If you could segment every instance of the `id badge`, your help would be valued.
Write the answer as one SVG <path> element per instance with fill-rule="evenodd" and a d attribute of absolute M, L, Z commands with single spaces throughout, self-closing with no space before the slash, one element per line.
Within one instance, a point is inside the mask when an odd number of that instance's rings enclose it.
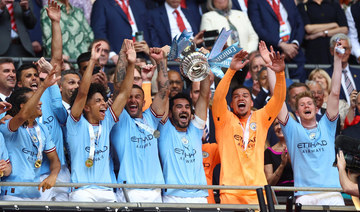
<path fill-rule="evenodd" d="M 288 27 L 287 27 L 285 22 L 281 21 L 280 24 L 279 36 L 282 40 L 283 42 L 287 42 L 290 38 L 290 31 Z"/>

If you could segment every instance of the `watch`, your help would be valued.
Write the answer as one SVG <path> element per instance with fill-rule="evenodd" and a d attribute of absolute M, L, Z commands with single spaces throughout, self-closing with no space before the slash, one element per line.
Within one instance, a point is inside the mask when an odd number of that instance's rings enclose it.
<path fill-rule="evenodd" d="M 328 30 L 326 30 L 324 31 L 325 37 L 328 37 Z"/>

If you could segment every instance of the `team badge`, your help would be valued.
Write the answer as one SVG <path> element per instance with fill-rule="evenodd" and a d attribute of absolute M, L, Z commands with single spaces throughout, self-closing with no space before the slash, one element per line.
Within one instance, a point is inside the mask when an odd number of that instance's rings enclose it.
<path fill-rule="evenodd" d="M 85 163 L 86 167 L 91 168 L 93 165 L 93 160 L 89 158 L 85 161 Z"/>
<path fill-rule="evenodd" d="M 254 122 L 252 123 L 250 123 L 250 129 L 254 131 L 256 130 L 256 123 Z"/>
<path fill-rule="evenodd" d="M 204 151 L 202 153 L 203 158 L 205 158 L 209 157 L 209 153 Z"/>
<path fill-rule="evenodd" d="M 186 137 L 182 137 L 182 139 L 181 139 L 183 144 L 185 144 L 185 145 L 189 143 L 188 139 Z"/>
<path fill-rule="evenodd" d="M 310 133 L 309 137 L 311 140 L 315 139 L 316 133 L 312 132 L 314 133 Z"/>

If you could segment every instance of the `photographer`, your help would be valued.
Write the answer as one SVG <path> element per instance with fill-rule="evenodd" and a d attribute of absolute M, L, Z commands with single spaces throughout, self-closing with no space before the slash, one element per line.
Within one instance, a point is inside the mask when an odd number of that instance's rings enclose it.
<path fill-rule="evenodd" d="M 341 187 L 343 188 L 344 192 L 350 195 L 359 197 L 359 188 L 358 184 L 357 179 L 360 175 L 360 174 L 351 172 L 351 171 L 346 172 L 346 163 L 343 151 L 339 150 L 338 154 L 337 155 L 337 165 L 339 172 L 339 176 Z"/>

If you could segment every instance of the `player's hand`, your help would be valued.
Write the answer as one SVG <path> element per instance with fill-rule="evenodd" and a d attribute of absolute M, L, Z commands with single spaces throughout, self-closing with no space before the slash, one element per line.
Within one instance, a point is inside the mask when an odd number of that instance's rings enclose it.
<path fill-rule="evenodd" d="M 155 63 L 160 63 L 160 61 L 164 59 L 165 58 L 166 58 L 164 51 L 163 52 L 162 48 L 150 48 L 150 54 L 151 58 L 152 58 L 157 62 Z"/>
<path fill-rule="evenodd" d="M 38 188 L 39 192 L 41 188 L 43 193 L 46 190 L 51 188 L 55 185 L 57 176 L 55 175 L 50 175 L 46 178 L 39 184 Z"/>
<path fill-rule="evenodd" d="M 0 102 L 0 114 L 1 114 L 11 109 L 12 107 L 12 105 L 10 103 L 6 102 L 2 101 L 4 102 Z"/>
<path fill-rule="evenodd" d="M 268 50 L 265 42 L 264 41 L 260 41 L 259 44 L 259 51 L 261 56 L 265 62 L 267 64 L 271 64 L 271 62 L 270 55 L 272 51 L 273 53 L 273 48 L 271 45 L 270 48 L 271 51 Z"/>
<path fill-rule="evenodd" d="M 280 54 L 279 52 L 273 52 L 270 54 L 270 58 L 272 62 L 272 64 L 266 64 L 266 66 L 270 68 L 275 72 L 281 72 L 285 70 L 285 64 L 284 60 L 285 56 Z"/>
<path fill-rule="evenodd" d="M 45 8 L 47 12 L 47 14 L 51 21 L 56 22 L 60 22 L 61 14 L 61 9 L 60 11 L 61 6 L 57 4 L 57 2 L 52 0 L 48 0 L 48 6 L 49 7 Z"/>
<path fill-rule="evenodd" d="M 241 51 L 237 53 L 234 55 L 230 65 L 230 68 L 233 70 L 239 70 L 243 68 L 249 61 L 247 58 L 245 61 L 245 59 L 248 55 L 248 54 L 245 50 L 241 50 Z"/>
<path fill-rule="evenodd" d="M 151 81 L 154 74 L 154 73 L 156 66 L 155 66 L 151 64 L 148 64 L 141 67 L 141 77 L 144 83 L 144 81 Z"/>

